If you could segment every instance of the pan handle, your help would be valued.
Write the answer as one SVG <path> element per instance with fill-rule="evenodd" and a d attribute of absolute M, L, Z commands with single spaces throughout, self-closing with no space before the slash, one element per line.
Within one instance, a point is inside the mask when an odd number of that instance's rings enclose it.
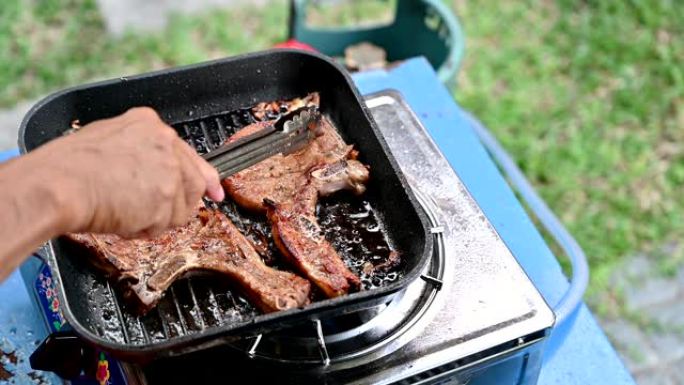
<path fill-rule="evenodd" d="M 55 373 L 64 379 L 76 379 L 83 373 L 94 373 L 96 369 L 97 365 L 96 353 L 93 348 L 86 344 L 75 334 L 71 331 L 59 331 L 51 334 L 42 342 L 29 358 L 31 367 L 36 370 L 50 371 Z"/>

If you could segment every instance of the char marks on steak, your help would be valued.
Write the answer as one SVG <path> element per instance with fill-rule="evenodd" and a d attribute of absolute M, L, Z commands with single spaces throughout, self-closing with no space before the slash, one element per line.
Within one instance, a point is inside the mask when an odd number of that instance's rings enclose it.
<path fill-rule="evenodd" d="M 365 183 L 368 178 L 368 169 L 357 160 L 357 153 L 352 146 L 347 145 L 327 118 L 323 117 L 320 121 L 315 138 L 303 150 L 287 155 L 276 155 L 225 179 L 223 183 L 229 195 L 242 207 L 257 212 L 266 213 L 271 224 L 276 245 L 288 261 L 315 284 L 328 297 L 335 297 L 359 288 L 359 278 L 352 273 L 332 246 L 322 235 L 315 214 L 316 204 L 319 196 L 325 196 L 345 188 L 359 194 L 365 191 Z M 260 122 L 246 127 L 228 140 L 234 140 L 261 129 L 264 123 Z"/>
<path fill-rule="evenodd" d="M 278 203 L 265 199 L 269 220 L 272 225 L 273 234 L 276 245 L 290 263 L 295 266 L 328 297 L 336 297 L 360 288 L 360 279 L 350 271 L 333 247 L 324 237 L 316 220 L 316 206 L 319 196 L 325 196 L 337 191 L 345 189 L 360 195 L 366 189 L 364 184 L 368 179 L 368 169 L 356 160 L 342 160 L 332 164 L 319 166 L 310 171 L 308 182 L 297 191 L 292 201 Z"/>
<path fill-rule="evenodd" d="M 286 155 L 278 154 L 262 161 L 223 180 L 223 184 L 230 196 L 241 206 L 252 211 L 266 213 L 265 198 L 277 203 L 286 203 L 294 200 L 297 189 L 307 183 L 309 172 L 314 167 L 338 162 L 347 159 L 355 159 L 357 155 L 352 146 L 346 144 L 327 118 L 323 117 L 320 121 L 316 137 L 304 148 L 297 152 Z M 227 140 L 233 141 L 259 130 L 269 123 L 259 122 L 245 127 Z"/>
<path fill-rule="evenodd" d="M 251 111 L 255 118 L 261 121 L 275 119 L 281 114 L 290 112 L 305 107 L 318 107 L 320 104 L 320 98 L 318 93 L 314 92 L 309 94 L 304 97 L 281 101 L 265 102 L 259 103 L 251 109 Z"/>
<path fill-rule="evenodd" d="M 198 208 L 192 219 L 187 225 L 169 230 L 152 239 L 123 239 L 115 235 L 103 234 L 69 234 L 65 236 L 81 247 L 86 247 L 91 253 L 89 260 L 121 288 L 128 303 L 133 305 L 136 311 L 143 314 L 154 307 L 163 294 L 175 280 L 191 272 L 208 271 L 224 275 L 258 308 L 265 313 L 300 307 L 309 304 L 310 282 L 289 272 L 277 270 L 265 265 L 249 240 L 242 235 L 231 221 L 223 213 L 203 207 Z"/>

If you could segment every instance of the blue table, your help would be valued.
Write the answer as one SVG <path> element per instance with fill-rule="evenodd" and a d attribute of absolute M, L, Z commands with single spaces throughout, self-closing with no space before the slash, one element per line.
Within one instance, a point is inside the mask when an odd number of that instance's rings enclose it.
<path fill-rule="evenodd" d="M 357 74 L 354 79 L 363 94 L 389 88 L 399 89 L 422 121 L 462 180 L 549 304 L 556 304 L 568 288 L 568 283 L 558 263 L 473 131 L 472 123 L 440 82 L 426 60 L 419 58 L 407 61 L 390 71 L 376 71 Z M 549 341 L 549 351 L 554 353 L 546 357 L 539 381 L 540 385 L 562 384 L 567 385 L 605 384 L 618 385 L 634 385 L 632 379 L 586 306 L 582 304 L 567 334 L 555 333 Z M 18 341 L 15 345 L 27 344 L 31 341 L 17 339 L 18 332 L 11 334 L 10 328 L 20 324 L 32 325 L 33 336 L 38 332 L 39 316 L 33 312 L 19 275 L 15 273 L 9 280 L 0 286 L 0 340 Z M 32 346 L 25 346 L 28 352 Z"/>

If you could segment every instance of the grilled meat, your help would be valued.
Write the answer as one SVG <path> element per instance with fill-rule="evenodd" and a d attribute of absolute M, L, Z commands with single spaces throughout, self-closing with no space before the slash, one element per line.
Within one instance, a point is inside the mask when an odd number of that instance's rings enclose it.
<path fill-rule="evenodd" d="M 356 290 L 359 286 L 359 278 L 350 271 L 329 242 L 322 236 L 316 220 L 315 210 L 318 197 L 328 195 L 343 189 L 349 189 L 359 194 L 366 190 L 364 184 L 368 178 L 368 169 L 356 159 L 358 153 L 345 143 L 328 119 L 324 117 L 320 121 L 316 137 L 301 151 L 287 155 L 276 155 L 231 176 L 222 181 L 228 193 L 240 206 L 256 212 L 266 212 L 273 229 L 275 243 L 288 261 L 307 277 L 329 297 L 335 297 L 346 293 L 351 289 Z M 246 127 L 228 140 L 235 140 L 263 128 L 264 123 L 260 122 Z"/>
<path fill-rule="evenodd" d="M 223 213 L 198 206 L 196 213 L 187 225 L 167 231 L 154 239 L 123 239 L 115 235 L 103 234 L 69 234 L 65 236 L 81 247 L 88 249 L 92 255 L 89 259 L 98 269 L 102 271 L 123 290 L 125 299 L 139 312 L 143 314 L 153 308 L 164 293 L 174 281 L 191 272 L 207 271 L 225 275 L 258 308 L 265 313 L 305 306 L 309 301 L 310 282 L 291 273 L 277 270 L 265 265 L 252 245 Z"/>
<path fill-rule="evenodd" d="M 365 189 L 364 183 L 368 180 L 368 169 L 356 160 L 342 160 L 332 164 L 315 167 L 309 174 L 308 182 L 297 191 L 294 200 L 278 204 L 266 198 L 268 217 L 271 222 L 275 244 L 291 264 L 295 266 L 328 297 L 332 298 L 345 294 L 351 290 L 358 290 L 360 286 L 360 279 L 350 271 L 332 246 L 324 237 L 318 225 L 316 217 L 316 206 L 319 196 L 324 196 L 343 189 L 350 190 L 360 195 Z"/>
<path fill-rule="evenodd" d="M 262 102 L 257 104 L 256 106 L 252 108 L 252 112 L 255 117 L 260 120 L 276 119 L 279 114 L 288 112 L 305 107 L 315 107 L 319 106 L 320 99 L 318 93 L 311 93 L 304 97 L 285 101 Z"/>
<path fill-rule="evenodd" d="M 276 155 L 237 173 L 223 180 L 223 184 L 229 194 L 239 205 L 252 211 L 265 213 L 264 198 L 279 203 L 292 201 L 299 186 L 306 184 L 309 176 L 308 172 L 315 166 L 330 164 L 347 159 L 355 159 L 357 154 L 353 147 L 345 143 L 327 118 L 323 117 L 317 130 L 317 136 L 303 150 L 287 155 Z M 259 122 L 248 126 L 239 131 L 227 140 L 232 141 L 255 132 L 270 123 Z"/>

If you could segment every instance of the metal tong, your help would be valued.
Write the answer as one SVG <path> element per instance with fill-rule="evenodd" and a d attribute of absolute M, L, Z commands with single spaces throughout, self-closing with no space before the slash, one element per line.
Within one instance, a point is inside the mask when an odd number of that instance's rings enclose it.
<path fill-rule="evenodd" d="M 277 154 L 288 154 L 303 148 L 315 135 L 315 131 L 322 115 L 313 107 L 305 107 L 293 111 L 280 117 L 277 121 L 253 133 L 227 143 L 212 151 L 203 155 L 203 158 L 216 168 L 221 179 L 225 178 L 249 167 L 261 161 Z"/>

